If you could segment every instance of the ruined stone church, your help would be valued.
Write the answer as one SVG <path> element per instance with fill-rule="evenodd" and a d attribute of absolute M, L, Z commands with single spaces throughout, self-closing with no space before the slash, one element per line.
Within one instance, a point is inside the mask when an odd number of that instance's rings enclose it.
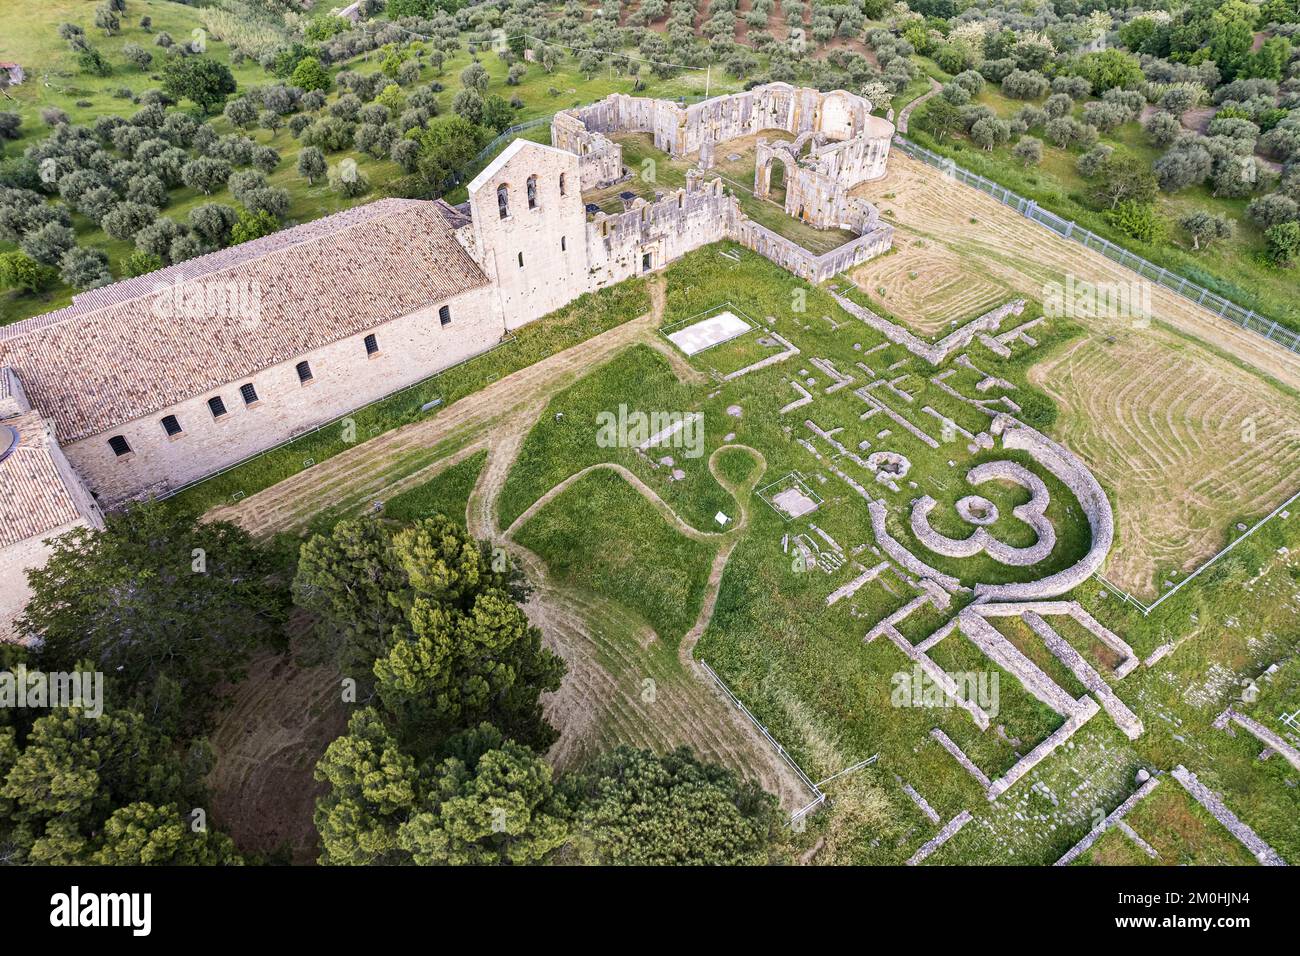
<path fill-rule="evenodd" d="M 773 84 L 691 105 L 618 94 L 553 118 L 551 146 L 516 139 L 469 185 L 467 203 L 385 199 L 79 295 L 63 309 L 0 328 L 0 638 L 12 634 L 12 621 L 29 599 L 25 572 L 48 559 L 50 538 L 77 526 L 102 526 L 103 512 L 128 500 L 165 494 L 214 474 L 491 348 L 512 331 L 591 291 L 655 270 L 703 245 L 731 238 L 814 283 L 891 248 L 892 228 L 879 222 L 874 206 L 849 194 L 855 184 L 884 176 L 893 127 L 860 96 Z M 785 165 L 785 212 L 818 228 L 845 229 L 856 238 L 819 256 L 751 220 L 709 170 L 720 143 L 776 129 L 796 137 L 794 143 L 759 144 L 754 193 L 767 196 L 773 163 Z M 637 199 L 614 215 L 588 209 L 582 194 L 629 176 L 612 133 L 647 132 L 667 154 L 695 160 L 685 187 Z"/>

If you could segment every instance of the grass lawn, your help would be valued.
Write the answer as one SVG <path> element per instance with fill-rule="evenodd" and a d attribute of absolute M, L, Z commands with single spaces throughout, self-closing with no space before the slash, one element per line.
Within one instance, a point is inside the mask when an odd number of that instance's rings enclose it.
<path fill-rule="evenodd" d="M 716 545 L 686 538 L 617 473 L 599 469 L 584 476 L 542 508 L 518 532 L 517 541 L 543 558 L 550 572 L 569 585 L 615 601 L 642 617 L 662 642 L 674 647 L 697 617 Z"/>
<path fill-rule="evenodd" d="M 486 451 L 481 451 L 446 469 L 428 481 L 401 493 L 384 502 L 384 517 L 406 522 L 441 514 L 452 518 L 465 525 L 468 501 L 486 459 Z"/>

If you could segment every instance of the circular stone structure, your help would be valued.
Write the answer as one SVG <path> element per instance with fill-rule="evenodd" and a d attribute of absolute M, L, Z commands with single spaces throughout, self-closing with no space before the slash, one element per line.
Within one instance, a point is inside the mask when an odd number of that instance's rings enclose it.
<path fill-rule="evenodd" d="M 910 460 L 904 456 L 894 452 L 882 451 L 870 454 L 866 459 L 868 468 L 877 473 L 883 473 L 892 478 L 901 478 L 906 476 L 910 470 L 911 464 Z"/>
<path fill-rule="evenodd" d="M 972 495 L 959 499 L 955 504 L 955 509 L 961 518 L 972 525 L 981 526 L 993 525 L 999 519 L 999 510 L 995 504 L 982 496 Z"/>

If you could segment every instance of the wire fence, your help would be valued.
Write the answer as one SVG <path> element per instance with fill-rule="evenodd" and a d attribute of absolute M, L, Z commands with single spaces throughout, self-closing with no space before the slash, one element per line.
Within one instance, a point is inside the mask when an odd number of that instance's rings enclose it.
<path fill-rule="evenodd" d="M 1077 242 L 1136 272 L 1141 276 L 1250 331 L 1256 333 L 1293 352 L 1300 353 L 1300 335 L 1277 322 L 1245 308 L 1175 273 L 1154 264 L 1078 224 L 1044 209 L 1035 201 L 1022 196 L 991 180 L 962 168 L 951 159 L 901 137 L 895 137 L 898 148 L 905 154 L 937 168 L 958 181 L 981 191 L 1016 211 L 1021 215 L 1050 229 L 1063 237 Z"/>
<path fill-rule="evenodd" d="M 803 770 L 789 753 L 731 690 L 713 669 L 704 660 L 697 660 L 702 668 L 713 680 L 725 696 L 735 707 L 739 709 L 760 734 L 774 749 L 777 755 L 810 791 L 814 798 L 811 802 L 795 810 L 791 815 L 791 824 L 794 825 L 809 813 L 825 803 L 827 797 Z"/>

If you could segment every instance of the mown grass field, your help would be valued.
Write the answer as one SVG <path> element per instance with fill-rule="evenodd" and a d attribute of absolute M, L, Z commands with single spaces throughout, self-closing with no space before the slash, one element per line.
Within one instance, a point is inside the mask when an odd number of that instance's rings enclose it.
<path fill-rule="evenodd" d="M 653 638 L 675 647 L 698 613 L 716 545 L 686 538 L 618 474 L 604 469 L 588 473 L 537 512 L 517 533 L 519 543 L 540 556 L 558 579 L 569 586 L 593 592 L 637 613 L 653 631 Z"/>
<path fill-rule="evenodd" d="M 453 518 L 463 525 L 466 519 L 466 511 L 472 490 L 486 459 L 486 452 L 477 452 L 462 462 L 451 466 L 429 480 L 399 494 L 384 502 L 384 517 L 406 522 L 441 514 Z"/>

